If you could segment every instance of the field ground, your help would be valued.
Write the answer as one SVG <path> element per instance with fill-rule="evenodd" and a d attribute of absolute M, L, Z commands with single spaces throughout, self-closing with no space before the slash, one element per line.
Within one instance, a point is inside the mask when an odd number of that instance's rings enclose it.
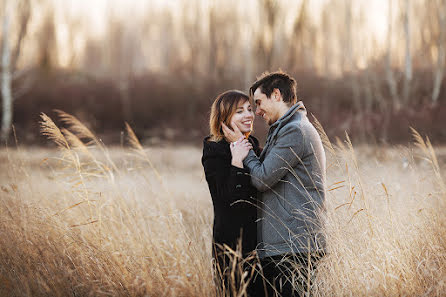
<path fill-rule="evenodd" d="M 4 149 L 0 151 L 0 295 L 24 296 L 211 296 L 215 294 L 212 278 L 210 249 L 212 213 L 212 205 L 200 161 L 202 149 L 188 146 L 153 147 L 136 150 L 120 147 L 83 149 L 80 145 L 78 150 L 70 149 L 54 150 L 35 148 Z M 437 160 L 429 154 L 429 148 L 405 147 L 359 147 L 352 150 L 347 142 L 327 149 L 328 164 L 326 231 L 330 254 L 321 263 L 313 290 L 315 296 L 440 296 L 446 293 L 446 192 L 444 174 L 446 167 L 446 148 L 435 148 Z"/>

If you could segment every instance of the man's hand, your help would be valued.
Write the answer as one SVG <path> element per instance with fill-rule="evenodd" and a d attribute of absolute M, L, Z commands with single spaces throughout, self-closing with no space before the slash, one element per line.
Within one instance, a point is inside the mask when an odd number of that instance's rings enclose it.
<path fill-rule="evenodd" d="M 251 143 L 246 139 L 242 136 L 235 142 L 230 143 L 230 147 L 232 158 L 231 164 L 236 167 L 243 168 L 243 161 L 246 157 L 251 149 L 253 148 Z"/>
<path fill-rule="evenodd" d="M 241 138 L 242 136 L 244 139 L 244 136 L 238 128 L 234 123 L 231 123 L 231 126 L 232 130 L 222 122 L 222 129 L 226 139 L 230 142 L 234 142 Z"/>

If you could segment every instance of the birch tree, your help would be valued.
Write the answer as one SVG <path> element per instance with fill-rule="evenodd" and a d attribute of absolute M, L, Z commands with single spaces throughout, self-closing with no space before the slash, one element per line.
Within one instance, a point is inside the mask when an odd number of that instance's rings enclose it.
<path fill-rule="evenodd" d="M 25 92 L 29 85 L 23 86 L 13 94 L 12 85 L 13 79 L 19 77 L 25 73 L 25 71 L 17 72 L 17 65 L 24 39 L 27 33 L 27 30 L 30 17 L 30 0 L 21 0 L 23 1 L 12 3 L 14 2 L 6 0 L 3 2 L 4 6 L 4 14 L 2 24 L 2 36 L 1 59 L 1 78 L 2 118 L 0 140 L 3 142 L 8 139 L 13 121 L 13 104 L 15 99 Z M 13 12 L 15 10 L 19 11 L 18 15 L 18 35 L 14 47 L 10 45 L 12 11 Z M 14 50 L 11 52 L 11 47 Z M 14 7 L 11 5 L 17 5 Z"/>
<path fill-rule="evenodd" d="M 10 20 L 11 16 L 10 5 L 9 1 L 5 0 L 4 3 L 4 13 L 2 25 L 2 45 L 1 64 L 2 68 L 1 75 L 1 84 L 2 106 L 3 113 L 2 115 L 1 138 L 2 143 L 7 140 L 9 136 L 11 128 L 12 123 L 13 109 L 13 102 L 11 86 L 10 57 L 10 48 L 9 44 L 10 28 Z"/>
<path fill-rule="evenodd" d="M 404 28 L 405 44 L 405 61 L 404 74 L 403 95 L 403 100 L 406 105 L 408 103 L 411 85 L 412 79 L 412 65 L 411 46 L 411 42 L 410 9 L 410 0 L 405 0 L 404 3 L 405 6 L 404 11 L 404 17 L 403 24 Z"/>

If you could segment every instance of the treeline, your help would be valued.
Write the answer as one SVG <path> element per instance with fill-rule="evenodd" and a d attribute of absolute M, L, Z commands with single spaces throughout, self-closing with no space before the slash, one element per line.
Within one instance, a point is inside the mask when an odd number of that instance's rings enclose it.
<path fill-rule="evenodd" d="M 132 77 L 126 89 L 126 101 L 122 100 L 122 91 L 114 81 L 65 71 L 35 72 L 36 80 L 32 91 L 22 96 L 15 106 L 15 127 L 21 141 L 30 144 L 36 143 L 45 144 L 46 140 L 39 136 L 39 114 L 43 112 L 57 119 L 53 109 L 59 109 L 73 114 L 95 131 L 108 143 L 118 144 L 123 141 L 120 132 L 124 130 L 124 122 L 129 122 L 137 134 L 145 144 L 157 144 L 164 141 L 175 142 L 199 143 L 201 138 L 208 133 L 208 118 L 211 104 L 218 93 L 228 89 L 239 89 L 247 91 L 238 79 L 219 81 L 203 78 L 198 85 L 193 81 L 178 77 L 150 74 Z M 444 128 L 446 111 L 446 105 L 444 99 L 434 108 L 430 103 L 430 88 L 421 82 L 415 90 L 417 100 L 410 105 L 402 106 L 399 110 L 393 109 L 389 101 L 373 101 L 371 105 L 360 106 L 352 100 L 353 91 L 349 80 L 344 78 L 331 79 L 304 72 L 295 72 L 291 74 L 298 80 L 298 96 L 305 104 L 310 113 L 320 121 L 331 138 L 337 137 L 344 138 L 346 131 L 356 141 L 376 143 L 400 143 L 409 141 L 411 137 L 409 127 L 413 127 L 423 134 L 429 136 L 436 144 L 446 142 L 446 132 Z M 367 102 L 368 92 L 380 93 L 384 97 L 389 96 L 389 91 L 384 82 L 371 82 L 365 72 L 355 78 L 364 81 L 358 97 Z M 261 140 L 266 136 L 267 128 L 261 119 L 256 119 L 255 133 Z M 442 91 L 441 98 L 446 96 Z"/>
<path fill-rule="evenodd" d="M 0 12 L 2 19 L 1 42 L 2 119 L 8 119 L 21 131 L 34 131 L 39 112 L 46 112 L 58 108 L 77 115 L 105 135 L 111 135 L 127 121 L 144 137 L 186 139 L 196 138 L 206 132 L 206 120 L 211 101 L 221 90 L 237 88 L 246 91 L 257 75 L 266 70 L 283 69 L 296 77 L 299 85 L 299 95 L 332 135 L 341 135 L 345 130 L 364 141 L 405 141 L 409 138 L 408 125 L 413 126 L 432 136 L 434 141 L 445 141 L 446 137 L 440 126 L 446 100 L 444 81 L 446 34 L 446 0 L 387 0 L 385 7 L 373 8 L 371 2 L 364 0 L 294 1 L 266 0 L 245 2 L 232 0 L 159 2 L 145 1 L 106 1 L 104 7 L 94 6 L 78 11 L 63 1 L 47 0 L 4 0 Z M 11 137 L 7 121 L 2 120 L 2 134 Z M 384 30 L 376 24 L 385 23 Z"/>

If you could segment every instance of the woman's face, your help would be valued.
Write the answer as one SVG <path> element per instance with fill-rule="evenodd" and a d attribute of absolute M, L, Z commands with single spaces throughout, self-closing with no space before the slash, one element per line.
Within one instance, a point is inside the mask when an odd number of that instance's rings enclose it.
<path fill-rule="evenodd" d="M 237 106 L 237 108 L 231 120 L 231 124 L 237 126 L 239 130 L 243 133 L 248 133 L 252 131 L 253 127 L 254 114 L 250 103 L 247 99 L 246 101 L 240 101 Z"/>

